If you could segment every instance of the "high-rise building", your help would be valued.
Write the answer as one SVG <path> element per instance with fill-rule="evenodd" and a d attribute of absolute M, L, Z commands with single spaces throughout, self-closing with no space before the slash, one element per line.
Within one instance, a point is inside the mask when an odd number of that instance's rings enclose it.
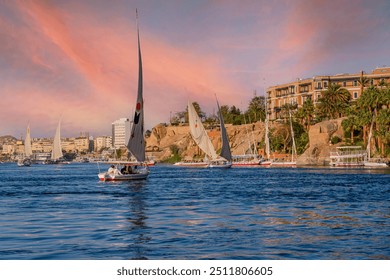
<path fill-rule="evenodd" d="M 130 122 L 128 118 L 122 118 L 118 120 L 117 120 L 112 123 L 112 141 L 113 147 L 117 149 L 118 148 L 126 147 L 129 139 L 130 137 Z"/>

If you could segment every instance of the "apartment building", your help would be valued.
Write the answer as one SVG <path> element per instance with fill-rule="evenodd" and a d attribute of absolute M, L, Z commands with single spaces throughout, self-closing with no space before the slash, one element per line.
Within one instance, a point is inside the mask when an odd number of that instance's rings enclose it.
<path fill-rule="evenodd" d="M 117 149 L 121 148 L 126 146 L 130 137 L 130 122 L 128 118 L 122 118 L 118 120 L 117 120 L 112 123 L 112 140 L 114 148 Z"/>
<path fill-rule="evenodd" d="M 383 81 L 389 83 L 390 83 L 390 67 L 382 67 L 374 69 L 371 73 L 366 73 L 362 72 L 354 74 L 337 74 L 332 76 L 326 75 L 314 76 L 313 78 L 299 79 L 293 82 L 275 86 L 272 86 L 267 89 L 267 96 L 270 119 L 278 119 L 280 114 L 281 107 L 286 104 L 297 104 L 300 108 L 307 99 L 312 99 L 313 103 L 316 104 L 323 93 L 327 90 L 330 83 L 335 83 L 340 85 L 345 88 L 350 92 L 352 101 L 357 99 L 362 95 L 361 87 L 359 82 L 362 76 L 363 76 L 369 79 L 369 83 L 363 90 L 372 85 L 377 85 Z"/>
<path fill-rule="evenodd" d="M 94 151 L 97 152 L 101 151 L 103 149 L 107 148 L 111 148 L 112 146 L 112 137 L 110 136 L 99 136 L 94 139 Z"/>

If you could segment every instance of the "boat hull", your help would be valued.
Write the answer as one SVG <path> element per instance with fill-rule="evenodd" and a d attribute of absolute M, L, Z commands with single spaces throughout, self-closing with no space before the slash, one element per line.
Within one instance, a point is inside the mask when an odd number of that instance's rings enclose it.
<path fill-rule="evenodd" d="M 260 166 L 267 167 L 271 166 L 272 162 L 273 161 L 267 160 L 265 161 L 263 161 L 259 163 Z"/>
<path fill-rule="evenodd" d="M 273 162 L 268 166 L 275 167 L 296 167 L 296 162 Z"/>
<path fill-rule="evenodd" d="M 122 181 L 139 180 L 146 179 L 150 172 L 148 167 L 146 163 L 128 162 L 110 162 L 116 164 L 117 166 L 113 165 L 105 172 L 98 173 L 98 177 L 100 181 Z M 99 166 L 99 161 L 98 164 Z"/>
<path fill-rule="evenodd" d="M 388 168 L 389 166 L 388 164 L 379 162 L 364 162 L 364 167 L 377 168 Z"/>
<path fill-rule="evenodd" d="M 239 162 L 241 163 L 234 163 L 233 162 L 232 167 L 256 167 L 260 166 L 259 163 L 245 163 Z"/>
<path fill-rule="evenodd" d="M 182 167 L 199 168 L 204 168 L 208 167 L 209 164 L 204 162 L 178 162 L 173 165 L 175 166 Z"/>
<path fill-rule="evenodd" d="M 115 175 L 109 174 L 106 172 L 102 173 L 99 173 L 98 176 L 100 181 L 122 181 L 139 180 L 147 179 L 148 173 L 127 174 L 121 174 Z"/>
<path fill-rule="evenodd" d="M 232 163 L 228 162 L 224 163 L 220 163 L 214 164 L 215 163 L 210 163 L 208 167 L 211 168 L 216 168 L 225 169 L 230 168 L 232 167 Z"/>

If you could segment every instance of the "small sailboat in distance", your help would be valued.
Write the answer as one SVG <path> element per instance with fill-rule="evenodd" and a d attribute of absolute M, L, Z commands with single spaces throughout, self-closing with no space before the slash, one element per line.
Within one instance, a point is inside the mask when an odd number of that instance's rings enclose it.
<path fill-rule="evenodd" d="M 124 181 L 131 180 L 146 179 L 149 173 L 149 169 L 146 161 L 145 151 L 144 128 L 144 113 L 143 90 L 142 60 L 141 56 L 140 41 L 138 23 L 138 14 L 136 10 L 137 24 L 138 48 L 139 67 L 138 86 L 138 90 L 132 128 L 131 127 L 131 132 L 127 147 L 130 152 L 136 160 L 136 162 L 120 162 L 122 161 L 113 162 L 107 172 L 98 173 L 99 180 L 104 181 Z M 116 166 L 121 166 L 120 171 Z"/>
<path fill-rule="evenodd" d="M 67 163 L 69 162 L 65 162 L 63 157 L 61 141 L 61 119 L 60 119 L 56 129 L 55 135 L 53 140 L 51 156 L 50 159 L 47 160 L 43 163 L 48 164 L 52 164 Z"/>
<path fill-rule="evenodd" d="M 30 166 L 31 164 L 32 148 L 31 143 L 30 128 L 28 124 L 27 128 L 26 135 L 24 143 L 24 155 L 18 160 L 17 165 L 20 166 Z"/>
<path fill-rule="evenodd" d="M 221 155 L 219 156 L 217 155 L 213 145 L 192 103 L 189 100 L 188 105 L 188 114 L 190 130 L 191 135 L 193 139 L 198 146 L 205 154 L 205 160 L 200 162 L 196 162 L 192 161 L 188 162 L 186 161 L 175 163 L 176 166 L 189 167 L 201 167 L 224 168 L 228 168 L 232 166 L 231 162 L 232 158 L 228 138 L 221 113 L 220 115 L 222 146 Z M 218 100 L 217 103 L 219 108 Z"/>
<path fill-rule="evenodd" d="M 188 101 L 188 115 L 190 131 L 192 137 L 194 141 L 198 146 L 205 154 L 206 156 L 213 159 L 218 158 L 214 148 L 200 119 L 192 103 L 193 102 Z M 209 163 L 208 158 L 206 158 L 202 161 L 183 161 L 175 163 L 176 166 L 187 167 L 208 167 Z"/>

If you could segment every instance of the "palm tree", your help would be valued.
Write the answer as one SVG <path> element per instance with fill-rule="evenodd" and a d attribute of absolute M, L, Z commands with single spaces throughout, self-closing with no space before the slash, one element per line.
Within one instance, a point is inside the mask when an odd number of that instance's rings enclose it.
<path fill-rule="evenodd" d="M 348 118 L 343 120 L 342 122 L 343 130 L 350 133 L 350 140 L 353 145 L 354 143 L 354 131 L 360 127 L 360 119 L 358 115 L 358 108 L 356 105 L 352 105 L 352 106 L 348 108 Z"/>
<path fill-rule="evenodd" d="M 379 131 L 386 131 L 386 117 L 382 116 L 383 113 L 381 111 L 389 108 L 390 100 L 390 90 L 388 86 L 379 88 L 372 86 L 367 89 L 359 99 L 358 103 L 360 110 L 365 111 L 367 116 L 364 120 L 364 124 L 366 127 L 365 132 L 367 132 L 367 127 L 371 125 L 375 132 L 374 136 L 378 136 L 375 142 L 375 137 L 374 138 L 373 148 L 375 149 L 375 143 L 378 143 L 378 146 L 382 146 L 383 139 L 380 135 Z M 364 137 L 365 141 L 364 141 L 367 145 L 366 135 Z M 380 113 L 381 117 L 378 122 L 378 116 Z M 382 133 L 385 138 L 386 133 Z"/>
<path fill-rule="evenodd" d="M 363 71 L 361 71 L 360 79 L 358 81 L 361 90 L 360 93 L 362 95 L 364 91 L 364 88 L 368 86 L 370 82 L 370 79 L 365 76 L 363 76 Z"/>
<path fill-rule="evenodd" d="M 338 117 L 343 114 L 346 108 L 348 107 L 351 96 L 348 90 L 342 87 L 338 84 L 333 83 L 329 85 L 328 89 L 324 92 L 322 96 L 319 100 L 318 110 L 319 114 L 325 118 L 329 118 L 333 119 Z"/>
<path fill-rule="evenodd" d="M 314 115 L 315 109 L 314 105 L 311 98 L 309 98 L 305 100 L 302 107 L 303 113 L 306 119 L 306 130 L 308 131 L 310 129 L 311 121 Z"/>
<path fill-rule="evenodd" d="M 248 107 L 247 113 L 252 122 L 255 122 L 260 120 L 264 121 L 265 119 L 265 97 L 263 96 L 257 96 L 255 95 L 251 100 Z"/>
<path fill-rule="evenodd" d="M 285 118 L 285 119 L 289 118 L 289 114 L 290 112 L 294 112 L 297 108 L 297 104 L 296 103 L 294 104 L 287 103 L 281 106 L 281 118 Z M 288 123 L 288 120 L 287 121 Z"/>

